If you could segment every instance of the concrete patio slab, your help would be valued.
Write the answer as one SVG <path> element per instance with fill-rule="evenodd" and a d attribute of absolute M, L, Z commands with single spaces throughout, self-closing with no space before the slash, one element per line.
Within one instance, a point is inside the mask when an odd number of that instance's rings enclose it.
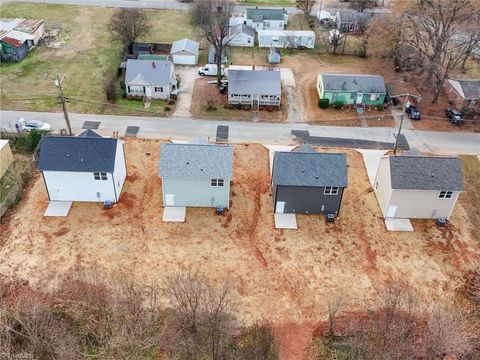
<path fill-rule="evenodd" d="M 356 149 L 355 150 L 361 153 L 363 158 L 371 186 L 374 187 L 374 183 L 378 168 L 381 158 L 385 155 L 386 151 L 382 150 L 357 149 Z"/>
<path fill-rule="evenodd" d="M 388 231 L 397 232 L 412 232 L 415 230 L 414 229 L 409 219 L 402 219 L 386 218 L 385 220 L 385 224 Z"/>
<path fill-rule="evenodd" d="M 44 211 L 44 216 L 49 217 L 65 217 L 67 216 L 72 205 L 72 201 L 50 201 L 48 206 L 45 212 Z"/>
<path fill-rule="evenodd" d="M 162 220 L 164 222 L 185 222 L 186 214 L 186 207 L 164 207 L 163 215 Z"/>
<path fill-rule="evenodd" d="M 275 224 L 275 228 L 278 229 L 298 229 L 297 225 L 296 216 L 295 214 L 283 214 L 275 213 L 274 216 Z"/>
<path fill-rule="evenodd" d="M 272 145 L 268 145 L 262 144 L 262 146 L 266 147 L 269 151 L 269 157 L 270 171 L 270 175 L 272 175 L 273 161 L 274 154 L 279 151 L 284 152 L 289 152 L 297 146 Z"/>

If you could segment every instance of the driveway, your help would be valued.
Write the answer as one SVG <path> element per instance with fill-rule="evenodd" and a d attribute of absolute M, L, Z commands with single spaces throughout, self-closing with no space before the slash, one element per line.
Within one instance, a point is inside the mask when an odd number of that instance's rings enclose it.
<path fill-rule="evenodd" d="M 180 78 L 180 84 L 178 98 L 175 111 L 173 115 L 181 117 L 191 117 L 191 113 L 190 111 L 195 80 L 199 76 L 197 72 L 197 66 L 180 66 L 178 64 L 175 68 L 176 75 Z"/>
<path fill-rule="evenodd" d="M 293 72 L 291 68 L 281 68 L 281 77 L 284 88 L 286 92 L 287 103 L 288 107 L 288 114 L 287 123 L 301 123 L 305 122 L 305 118 L 301 107 L 298 98 L 299 96 Z"/>

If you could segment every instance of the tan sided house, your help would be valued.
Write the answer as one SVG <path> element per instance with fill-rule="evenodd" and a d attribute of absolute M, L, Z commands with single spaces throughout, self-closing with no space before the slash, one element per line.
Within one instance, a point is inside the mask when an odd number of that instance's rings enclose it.
<path fill-rule="evenodd" d="M 410 156 L 384 156 L 380 162 L 374 185 L 374 190 L 384 218 L 408 218 L 431 219 L 449 219 L 459 195 L 464 189 L 462 164 L 460 158 L 450 157 Z"/>

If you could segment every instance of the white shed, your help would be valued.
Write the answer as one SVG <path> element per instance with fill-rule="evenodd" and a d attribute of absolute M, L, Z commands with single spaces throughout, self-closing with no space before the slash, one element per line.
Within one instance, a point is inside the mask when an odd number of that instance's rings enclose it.
<path fill-rule="evenodd" d="M 91 202 L 118 202 L 125 179 L 127 175 L 123 141 L 112 138 L 104 138 L 89 129 L 76 137 L 62 136 L 46 136 L 42 138 L 39 157 L 38 168 L 42 173 L 50 202 L 61 201 L 70 202 L 74 201 Z"/>
<path fill-rule="evenodd" d="M 229 30 L 229 46 L 246 47 L 254 47 L 254 32 L 253 28 L 247 25 L 243 24 L 236 24 L 238 25 L 231 26 Z"/>
<path fill-rule="evenodd" d="M 283 48 L 299 48 L 297 47 L 314 48 L 315 46 L 315 33 L 312 31 L 284 30 L 258 30 L 258 39 L 259 47 L 272 47 Z"/>
<path fill-rule="evenodd" d="M 432 219 L 449 218 L 452 212 L 459 195 L 464 189 L 462 162 L 459 158 L 451 157 L 441 157 L 405 155 L 401 156 L 386 156 L 381 159 L 374 184 L 374 190 L 384 218 L 407 218 Z"/>
<path fill-rule="evenodd" d="M 199 43 L 189 39 L 185 38 L 185 39 L 178 40 L 172 43 L 172 47 L 170 53 L 172 55 L 172 59 L 174 64 L 188 65 L 194 65 L 198 63 L 199 49 Z"/>

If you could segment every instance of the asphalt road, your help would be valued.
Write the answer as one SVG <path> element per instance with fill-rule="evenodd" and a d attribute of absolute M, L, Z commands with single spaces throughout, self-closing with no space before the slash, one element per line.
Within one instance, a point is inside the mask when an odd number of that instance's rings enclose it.
<path fill-rule="evenodd" d="M 84 121 L 94 121 L 101 122 L 97 132 L 105 136 L 110 136 L 117 130 L 122 137 L 125 133 L 127 126 L 139 126 L 138 136 L 148 138 L 164 138 L 184 140 L 200 137 L 215 139 L 217 125 L 229 125 L 229 137 L 232 142 L 275 144 L 287 145 L 296 143 L 291 130 L 309 130 L 310 136 L 377 141 L 394 143 L 394 128 L 377 128 L 339 127 L 284 123 L 280 124 L 259 122 L 202 120 L 180 117 L 159 118 L 153 117 L 139 117 L 86 114 L 70 114 L 73 132 L 77 134 L 81 132 Z M 437 132 L 409 130 L 404 130 L 404 134 L 411 148 L 416 148 L 421 151 L 442 154 L 465 154 L 480 155 L 480 134 L 463 132 Z M 62 113 L 0 111 L 0 128 L 15 130 L 15 123 L 19 117 L 24 117 L 27 121 L 35 119 L 50 123 L 56 131 L 66 128 Z"/>

